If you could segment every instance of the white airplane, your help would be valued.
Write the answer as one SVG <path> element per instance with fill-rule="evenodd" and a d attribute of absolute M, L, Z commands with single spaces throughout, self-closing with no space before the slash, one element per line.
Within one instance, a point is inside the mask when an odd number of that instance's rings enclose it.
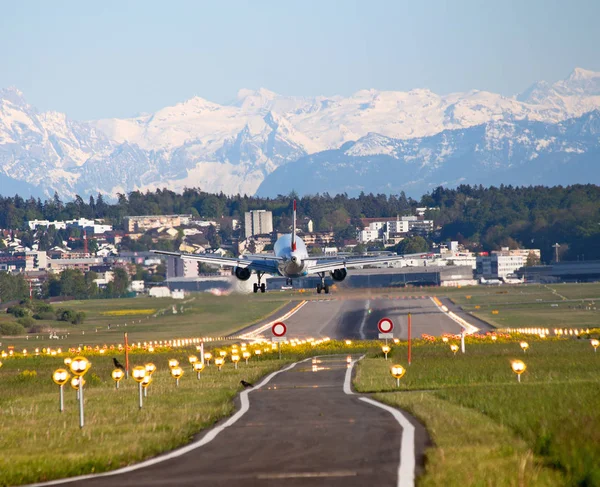
<path fill-rule="evenodd" d="M 253 289 L 254 293 L 266 291 L 265 283 L 261 281 L 262 276 L 266 274 L 285 277 L 290 283 L 292 278 L 299 278 L 317 274 L 321 280 L 316 289 L 318 293 L 324 292 L 329 294 L 329 287 L 325 282 L 325 274 L 329 273 L 334 281 L 342 281 L 347 277 L 347 268 L 360 267 L 367 265 L 397 261 L 406 257 L 401 255 L 381 257 L 335 258 L 326 259 L 309 256 L 306 246 L 302 239 L 296 235 L 296 200 L 293 204 L 293 214 L 292 233 L 280 236 L 274 245 L 274 254 L 254 255 L 243 255 L 237 258 L 216 256 L 209 254 L 189 254 L 156 250 L 152 250 L 153 253 L 200 261 L 204 263 L 229 267 L 233 267 L 235 276 L 240 280 L 247 281 L 253 272 L 257 273 L 258 283 L 254 283 Z"/>

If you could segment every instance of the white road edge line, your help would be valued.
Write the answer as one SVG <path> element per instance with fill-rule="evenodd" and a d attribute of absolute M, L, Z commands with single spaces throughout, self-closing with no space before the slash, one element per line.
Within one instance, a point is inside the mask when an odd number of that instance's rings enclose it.
<path fill-rule="evenodd" d="M 305 305 L 309 302 L 305 300 L 288 312 L 282 316 L 252 331 L 239 336 L 238 338 L 246 340 L 256 339 L 261 333 L 272 327 L 272 325 L 280 321 L 283 321 L 294 315 L 297 312 Z"/>
<path fill-rule="evenodd" d="M 415 466 L 416 462 L 414 444 L 415 446 L 415 428 L 400 410 L 366 397 L 359 397 L 360 400 L 385 410 L 391 413 L 403 429 L 402 433 L 400 449 L 400 462 L 398 468 L 398 476 L 397 487 L 414 487 L 415 481 Z M 364 355 L 359 358 L 351 362 L 346 372 L 343 389 L 346 394 L 351 395 L 356 395 L 351 389 L 351 383 L 352 371 L 356 363 L 364 357 Z"/>
<path fill-rule="evenodd" d="M 294 363 L 280 370 L 274 372 L 269 375 L 251 389 L 240 392 L 241 408 L 231 417 L 226 422 L 211 429 L 198 440 L 166 454 L 119 469 L 103 473 L 83 475 L 34 484 L 29 484 L 24 487 L 37 487 L 64 484 L 77 481 L 118 475 L 141 469 L 179 457 L 207 444 L 226 428 L 237 422 L 249 409 L 250 403 L 247 395 L 254 390 L 259 389 L 268 383 L 272 378 L 281 373 L 289 370 L 293 368 L 297 365 L 312 359 L 312 357 Z"/>
<path fill-rule="evenodd" d="M 437 304 L 433 297 L 430 297 L 430 299 L 437 308 L 441 312 L 447 315 L 451 319 L 457 323 L 465 330 L 467 334 L 471 334 L 476 333 L 479 329 L 451 311 L 445 306 L 441 307 Z M 442 309 L 446 307 L 446 310 Z"/>

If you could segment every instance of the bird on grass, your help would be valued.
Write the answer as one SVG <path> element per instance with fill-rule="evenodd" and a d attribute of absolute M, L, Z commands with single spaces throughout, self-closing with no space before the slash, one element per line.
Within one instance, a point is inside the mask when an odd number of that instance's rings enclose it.
<path fill-rule="evenodd" d="M 241 380 L 240 382 L 243 386 L 245 388 L 252 388 L 253 386 L 254 385 L 244 380 Z"/>
<path fill-rule="evenodd" d="M 118 361 L 116 357 L 113 357 L 113 362 L 115 367 L 122 370 L 123 371 L 125 371 L 125 367 Z"/>

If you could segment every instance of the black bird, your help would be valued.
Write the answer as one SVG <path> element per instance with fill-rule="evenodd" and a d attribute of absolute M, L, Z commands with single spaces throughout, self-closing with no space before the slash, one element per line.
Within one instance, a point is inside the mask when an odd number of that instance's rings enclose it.
<path fill-rule="evenodd" d="M 241 380 L 240 382 L 243 386 L 245 388 L 252 388 L 253 386 L 254 385 L 244 380 Z"/>
<path fill-rule="evenodd" d="M 125 371 L 125 367 L 118 361 L 116 357 L 113 357 L 113 362 L 115 367 L 122 370 L 123 371 Z"/>

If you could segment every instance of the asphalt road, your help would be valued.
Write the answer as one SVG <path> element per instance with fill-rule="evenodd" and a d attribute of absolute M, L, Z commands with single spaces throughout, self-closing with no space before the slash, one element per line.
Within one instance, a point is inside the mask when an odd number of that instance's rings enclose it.
<path fill-rule="evenodd" d="M 342 390 L 347 369 L 345 357 L 336 356 L 309 360 L 275 376 L 270 382 L 259 389 L 252 390 L 248 395 L 250 407 L 238 421 L 222 430 L 212 441 L 179 457 L 123 474 L 90 478 L 69 483 L 69 485 L 92 487 L 109 486 L 183 486 L 210 485 L 214 487 L 249 486 L 342 486 L 347 487 L 371 485 L 382 486 L 413 485 L 408 476 L 403 477 L 408 483 L 399 484 L 400 445 L 404 432 L 398 421 L 387 411 L 362 401 L 358 395 L 348 395 Z M 402 456 L 415 454 L 417 475 L 420 471 L 423 461 L 423 453 L 427 440 L 426 431 L 410 417 L 410 424 L 415 425 L 414 454 L 408 447 Z M 210 430 L 199 437 L 210 435 Z"/>
<path fill-rule="evenodd" d="M 391 318 L 394 324 L 394 336 L 403 339 L 407 339 L 407 316 L 411 312 L 412 330 L 412 338 L 419 337 L 424 333 L 437 336 L 447 333 L 459 334 L 462 327 L 439 311 L 430 298 L 426 297 L 392 299 L 375 297 L 370 299 L 337 299 L 333 297 L 307 302 L 298 312 L 286 320 L 288 338 L 327 337 L 341 339 L 377 339 L 379 332 L 377 328 L 378 321 L 384 317 Z M 265 336 L 270 336 L 270 332 L 266 331 Z"/>

